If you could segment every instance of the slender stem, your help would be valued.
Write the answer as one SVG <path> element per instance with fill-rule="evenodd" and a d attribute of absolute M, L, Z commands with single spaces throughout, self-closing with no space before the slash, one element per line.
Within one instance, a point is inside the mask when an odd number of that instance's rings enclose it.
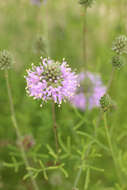
<path fill-rule="evenodd" d="M 75 180 L 74 183 L 72 190 L 76 190 L 80 177 L 82 173 L 82 170 L 84 169 L 81 168 L 80 167 Z M 84 161 L 86 159 L 91 149 L 91 147 L 94 142 L 95 141 L 91 141 L 86 152 L 85 153 Z"/>
<path fill-rule="evenodd" d="M 58 141 L 57 128 L 56 117 L 55 108 L 55 104 L 56 103 L 52 102 L 52 112 L 53 124 L 53 128 L 55 139 L 56 149 L 56 153 L 58 153 Z"/>
<path fill-rule="evenodd" d="M 87 69 L 87 59 L 86 46 L 87 48 L 86 44 L 87 42 L 86 41 L 87 27 L 87 7 L 85 7 L 84 13 L 85 11 L 84 15 L 85 13 L 84 17 L 83 30 L 83 53 L 84 63 L 85 61 L 84 65 L 84 69 Z"/>
<path fill-rule="evenodd" d="M 25 153 L 24 147 L 22 143 L 22 138 L 17 122 L 15 114 L 14 106 L 13 101 L 11 90 L 10 84 L 9 83 L 8 72 L 9 71 L 5 70 L 5 76 L 7 89 L 9 101 L 10 105 L 11 117 L 13 125 L 14 128 L 18 139 L 20 143 L 20 148 L 21 154 L 25 164 L 26 168 L 30 167 L 28 160 Z M 35 179 L 32 178 L 31 173 L 28 169 L 28 173 L 30 174 L 30 179 L 34 189 L 36 190 L 40 190 L 39 189 L 36 183 Z"/>
<path fill-rule="evenodd" d="M 82 168 L 80 168 L 78 172 L 75 180 L 73 189 L 71 190 L 76 190 L 77 185 L 79 181 L 80 177 L 82 173 Z"/>
<path fill-rule="evenodd" d="M 108 81 L 106 93 L 108 93 L 108 92 L 110 88 L 114 77 L 114 73 L 115 69 L 113 66 L 112 69 L 109 81 Z"/>
<path fill-rule="evenodd" d="M 120 182 L 121 182 L 121 178 L 119 174 L 119 170 L 117 166 L 118 166 L 116 156 L 114 152 L 111 139 L 108 128 L 107 120 L 106 113 L 104 115 L 104 123 L 105 131 L 107 139 L 111 153 L 115 168 L 116 172 L 116 174 Z"/>
<path fill-rule="evenodd" d="M 111 87 L 112 82 L 114 77 L 114 73 L 115 69 L 113 67 L 112 69 L 109 80 L 107 86 L 106 94 L 107 93 L 108 93 Z M 101 111 L 100 112 L 100 113 L 98 117 L 96 126 L 95 127 L 95 136 L 97 136 L 97 133 L 96 133 L 100 123 L 102 116 L 103 115 Z"/>

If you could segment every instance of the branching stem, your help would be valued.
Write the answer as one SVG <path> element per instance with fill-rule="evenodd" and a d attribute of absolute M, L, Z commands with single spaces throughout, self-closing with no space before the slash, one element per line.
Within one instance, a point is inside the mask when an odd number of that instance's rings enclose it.
<path fill-rule="evenodd" d="M 11 117 L 13 125 L 14 128 L 20 145 L 20 150 L 22 158 L 24 161 L 26 168 L 26 169 L 30 167 L 30 165 L 28 161 L 27 157 L 25 153 L 24 147 L 22 143 L 22 138 L 19 127 L 18 126 L 15 114 L 14 106 L 13 101 L 11 90 L 11 88 L 9 82 L 8 72 L 9 71 L 5 70 L 5 74 L 6 84 L 8 95 L 10 105 Z M 34 190 L 39 190 L 39 189 L 35 180 L 31 175 L 31 173 L 28 169 L 28 173 L 30 174 L 30 179 L 33 186 Z"/>
<path fill-rule="evenodd" d="M 104 113 L 103 117 L 104 115 L 104 123 L 105 131 L 107 139 L 111 154 L 114 164 L 116 172 L 116 174 L 118 178 L 120 183 L 121 183 L 121 178 L 119 172 L 117 161 L 116 156 L 114 152 L 114 151 L 111 139 L 108 128 L 107 119 L 106 113 Z"/>

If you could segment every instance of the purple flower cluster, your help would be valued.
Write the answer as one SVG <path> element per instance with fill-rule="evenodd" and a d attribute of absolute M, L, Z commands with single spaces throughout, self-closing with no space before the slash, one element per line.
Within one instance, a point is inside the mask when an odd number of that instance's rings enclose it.
<path fill-rule="evenodd" d="M 74 72 L 71 71 L 71 68 L 68 67 L 67 62 L 63 59 L 62 63 L 56 62 L 55 61 L 48 58 L 44 58 L 46 59 L 42 59 L 42 63 L 38 66 L 36 66 L 32 65 L 32 69 L 27 70 L 27 74 L 29 74 L 25 77 L 27 82 L 27 87 L 26 87 L 28 95 L 34 97 L 34 99 L 40 99 L 43 101 L 41 102 L 46 102 L 48 100 L 52 100 L 56 103 L 60 105 L 62 102 L 63 101 L 70 100 L 74 95 L 76 91 L 78 85 L 77 76 Z"/>
<path fill-rule="evenodd" d="M 88 71 L 84 73 L 83 72 L 78 75 L 78 82 L 80 83 L 80 87 L 77 92 L 75 96 L 72 98 L 71 102 L 73 105 L 81 110 L 85 110 L 86 108 L 91 109 L 95 107 L 101 106 L 100 105 L 99 101 L 102 96 L 106 93 L 106 88 L 102 83 L 100 76 L 96 74 L 92 74 L 92 73 Z"/>

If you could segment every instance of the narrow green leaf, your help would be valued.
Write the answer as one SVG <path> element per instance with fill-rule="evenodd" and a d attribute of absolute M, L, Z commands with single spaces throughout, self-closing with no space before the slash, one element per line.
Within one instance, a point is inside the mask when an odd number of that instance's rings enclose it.
<path fill-rule="evenodd" d="M 96 139 L 90 135 L 84 132 L 78 131 L 77 130 L 77 134 L 88 137 L 89 138 L 93 140 L 102 148 L 109 152 L 110 150 L 104 145 Z"/>
<path fill-rule="evenodd" d="M 88 188 L 88 187 L 90 180 L 90 169 L 88 168 L 86 172 L 86 177 L 85 181 L 84 190 L 87 190 Z"/>

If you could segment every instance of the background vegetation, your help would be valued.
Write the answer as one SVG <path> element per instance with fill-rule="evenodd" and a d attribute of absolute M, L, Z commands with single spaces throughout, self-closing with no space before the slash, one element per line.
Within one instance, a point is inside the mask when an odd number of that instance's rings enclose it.
<path fill-rule="evenodd" d="M 49 168 L 47 171 L 48 180 L 45 175 L 44 170 L 39 172 L 33 171 L 33 175 L 37 175 L 36 179 L 39 189 L 58 190 L 68 190 L 77 188 L 80 190 L 86 189 L 91 190 L 127 190 L 127 150 L 126 146 L 127 142 L 127 108 L 126 104 L 127 100 L 127 90 L 126 86 L 127 82 L 127 70 L 126 63 L 121 70 L 116 70 L 109 93 L 112 98 L 117 104 L 117 110 L 108 113 L 108 126 L 115 159 L 114 161 L 110 145 L 108 143 L 105 131 L 103 117 L 97 127 L 98 117 L 101 111 L 97 108 L 90 111 L 81 112 L 75 109 L 68 103 L 63 103 L 60 108 L 56 106 L 56 116 L 58 127 L 59 144 L 60 150 L 59 155 L 56 155 L 55 150 L 51 104 L 49 103 L 40 108 L 40 102 L 35 101 L 27 96 L 25 91 L 26 83 L 24 77 L 27 68 L 29 68 L 32 62 L 39 63 L 41 54 L 56 60 L 61 60 L 64 56 L 71 67 L 78 72 L 82 70 L 89 70 L 100 74 L 105 85 L 107 85 L 111 73 L 112 67 L 110 62 L 112 53 L 111 49 L 114 38 L 122 34 L 127 35 L 127 0 L 97 0 L 91 7 L 86 9 L 76 1 L 72 0 L 48 0 L 40 6 L 33 5 L 27 0 L 8 0 L 0 2 L 0 50 L 7 49 L 13 53 L 15 59 L 15 63 L 13 69 L 9 70 L 9 78 L 14 101 L 15 112 L 22 137 L 32 135 L 34 144 L 26 153 L 30 163 L 35 170 L 41 168 L 40 161 L 44 164 L 44 168 Z M 32 190 L 33 188 L 29 179 L 23 180 L 23 177 L 27 174 L 27 170 L 22 162 L 15 131 L 12 125 L 4 72 L 0 70 L 0 190 Z M 39 35 L 43 36 L 43 47 L 41 52 L 37 50 L 36 43 Z M 125 64 L 127 59 L 125 58 Z M 77 131 L 82 133 L 81 135 Z"/>

